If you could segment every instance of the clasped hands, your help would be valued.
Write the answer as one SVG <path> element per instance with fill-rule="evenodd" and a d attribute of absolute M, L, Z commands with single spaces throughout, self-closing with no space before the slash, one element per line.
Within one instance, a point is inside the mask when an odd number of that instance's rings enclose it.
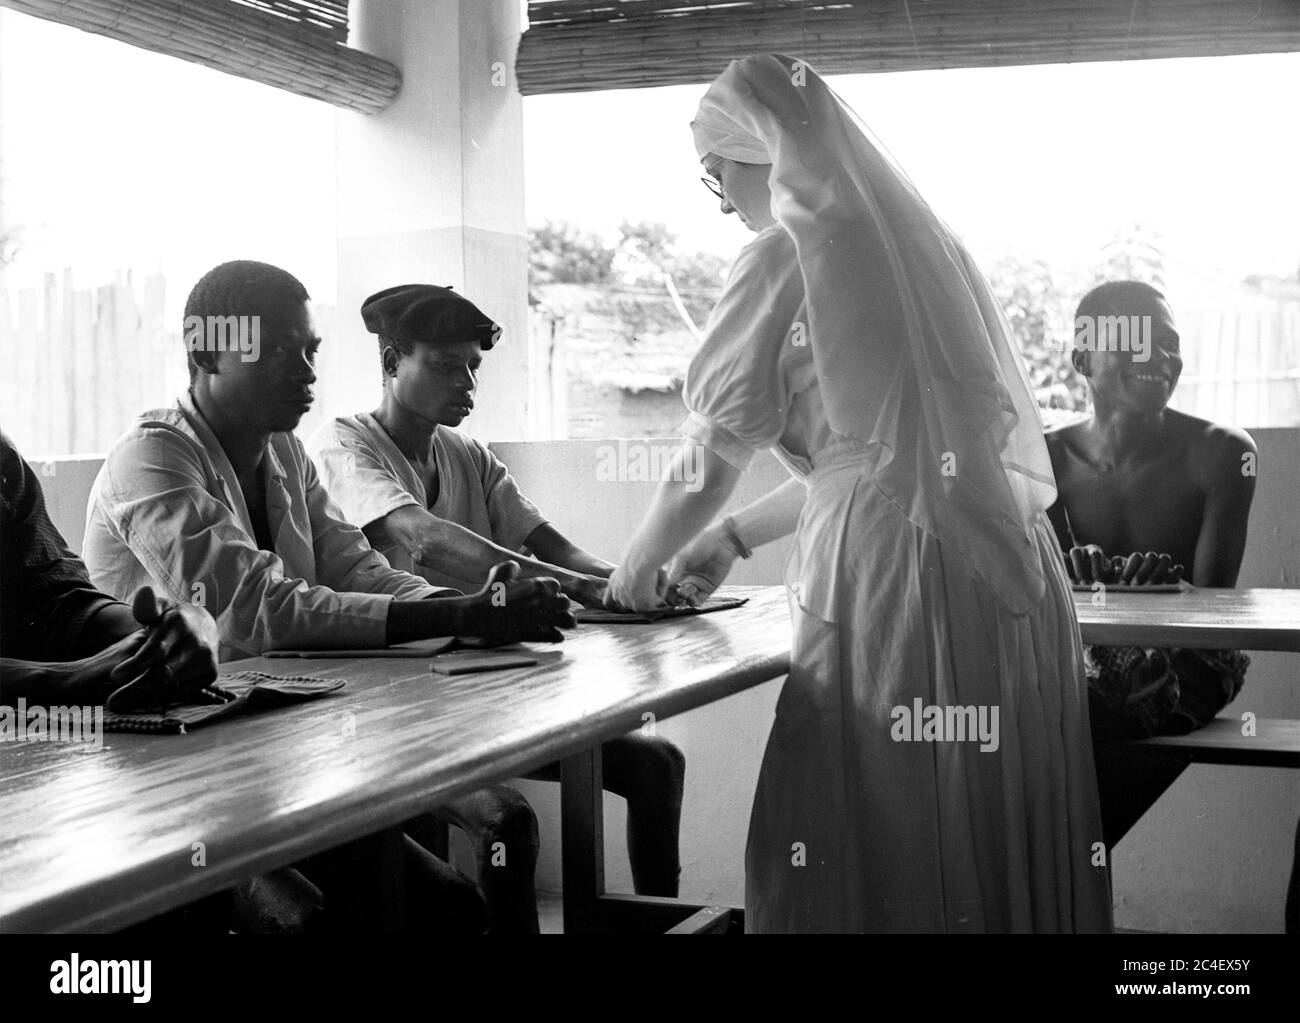
<path fill-rule="evenodd" d="M 99 703 L 120 686 L 138 679 L 146 686 L 159 688 L 178 701 L 187 694 L 207 687 L 216 680 L 219 637 L 216 622 L 206 610 L 195 605 L 158 599 L 149 585 L 137 590 L 132 602 L 132 612 L 142 628 L 88 657 L 60 665 L 59 687 L 65 698 Z"/>
<path fill-rule="evenodd" d="M 1174 584 L 1181 580 L 1184 569 L 1183 565 L 1175 563 L 1170 555 L 1153 551 L 1132 553 L 1126 556 L 1108 556 L 1097 544 L 1073 546 L 1065 555 L 1065 564 L 1073 582 L 1084 584 L 1126 585 L 1133 586 Z"/>

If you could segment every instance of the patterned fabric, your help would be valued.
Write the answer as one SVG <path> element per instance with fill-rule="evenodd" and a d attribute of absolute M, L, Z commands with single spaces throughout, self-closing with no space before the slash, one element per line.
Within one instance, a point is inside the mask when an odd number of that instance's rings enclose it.
<path fill-rule="evenodd" d="M 1205 726 L 1217 713 L 1239 694 L 1250 662 L 1248 656 L 1238 651 L 1093 646 L 1085 649 L 1085 666 L 1088 678 L 1090 709 L 1094 741 L 1142 738 L 1157 734 L 1185 734 Z"/>
<path fill-rule="evenodd" d="M 190 694 L 185 704 L 168 703 L 169 694 L 165 691 L 149 687 L 146 676 L 124 686 L 109 697 L 105 709 L 104 729 L 109 732 L 140 732 L 162 734 L 183 734 L 190 730 L 228 717 L 277 708 L 327 695 L 344 687 L 348 680 L 297 675 L 281 676 L 254 671 L 243 671 L 224 675 L 201 692 Z"/>

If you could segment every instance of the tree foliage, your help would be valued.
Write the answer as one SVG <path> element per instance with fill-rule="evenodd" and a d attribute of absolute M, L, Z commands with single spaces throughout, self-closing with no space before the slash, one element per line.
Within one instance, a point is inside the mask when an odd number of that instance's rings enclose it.
<path fill-rule="evenodd" d="M 994 294 L 1005 313 L 1021 353 L 1038 403 L 1045 408 L 1072 411 L 1086 410 L 1089 399 L 1086 382 L 1074 369 L 1070 361 L 1074 307 L 1091 287 L 1108 280 L 1140 280 L 1163 289 L 1165 269 L 1160 235 L 1138 222 L 1117 233 L 1092 262 L 1064 268 L 1050 266 L 1045 260 L 1016 253 L 1003 255 L 986 272 Z M 532 283 L 576 283 L 661 289 L 668 274 L 698 324 L 703 322 L 723 283 L 728 260 L 711 253 L 683 252 L 674 233 L 663 223 L 624 221 L 613 244 L 566 222 L 548 222 L 529 231 Z M 610 308 L 633 340 L 648 330 L 671 329 L 673 314 L 662 306 L 648 307 L 634 297 L 619 296 Z"/>
<path fill-rule="evenodd" d="M 606 246 L 598 236 L 583 231 L 571 223 L 546 221 L 542 225 L 529 229 L 529 260 L 533 284 L 565 283 L 592 284 L 603 284 L 612 282 L 613 249 Z"/>
<path fill-rule="evenodd" d="M 530 266 L 533 284 L 564 283 L 646 285 L 658 288 L 663 285 L 663 275 L 668 273 L 679 292 L 700 291 L 716 296 L 725 276 L 728 260 L 712 253 L 684 251 L 666 224 L 655 222 L 625 222 L 620 226 L 618 241 L 611 243 L 570 223 L 548 221 L 529 230 Z"/>

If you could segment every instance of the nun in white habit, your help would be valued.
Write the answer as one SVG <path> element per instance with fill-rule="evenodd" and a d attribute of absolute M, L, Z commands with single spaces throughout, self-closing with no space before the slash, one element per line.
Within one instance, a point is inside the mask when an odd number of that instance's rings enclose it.
<path fill-rule="evenodd" d="M 735 263 L 686 380 L 686 444 L 697 446 L 699 475 L 690 489 L 669 471 L 611 581 L 610 603 L 641 609 L 662 603 L 661 566 L 690 594 L 717 586 L 735 556 L 794 531 L 793 550 L 784 570 L 793 626 L 792 669 L 779 698 L 752 809 L 746 855 L 746 930 L 753 932 L 1096 932 L 1111 928 L 1110 898 L 1092 756 L 1080 637 L 1054 537 L 1044 514 L 1056 492 L 1040 421 L 1006 322 L 968 253 L 850 110 L 807 64 L 774 54 L 734 61 L 708 89 L 692 126 L 697 150 L 722 199 L 756 234 Z M 713 522 L 757 450 L 769 448 L 791 473 L 792 480 L 750 508 Z"/>

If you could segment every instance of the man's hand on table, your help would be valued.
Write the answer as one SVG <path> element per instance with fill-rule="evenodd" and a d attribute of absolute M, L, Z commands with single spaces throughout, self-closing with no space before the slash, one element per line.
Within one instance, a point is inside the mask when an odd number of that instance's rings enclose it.
<path fill-rule="evenodd" d="M 596 576 L 576 574 L 562 582 L 562 590 L 566 596 L 588 608 L 604 608 L 608 589 L 608 580 Z"/>
<path fill-rule="evenodd" d="M 1153 552 L 1134 552 L 1126 556 L 1108 557 L 1097 544 L 1072 547 L 1065 556 L 1065 565 L 1074 583 L 1134 586 L 1175 584 L 1181 580 L 1184 569 L 1181 564 L 1175 564 L 1169 554 Z"/>
<path fill-rule="evenodd" d="M 570 610 L 570 605 L 557 580 L 549 577 L 518 579 L 519 565 L 512 561 L 499 564 L 493 567 L 483 588 L 471 596 L 455 598 L 460 604 L 458 635 L 477 637 L 501 645 L 524 641 L 559 642 L 563 640 L 562 628 L 575 628 L 577 623 Z"/>
<path fill-rule="evenodd" d="M 166 690 L 178 700 L 188 693 L 202 689 L 216 681 L 219 634 L 215 621 L 207 611 L 194 605 L 158 599 L 150 587 L 144 586 L 136 593 L 132 603 L 133 612 L 142 629 L 105 648 L 95 655 L 59 666 L 59 687 L 66 699 L 100 703 L 114 690 L 142 676 L 146 685 Z"/>

